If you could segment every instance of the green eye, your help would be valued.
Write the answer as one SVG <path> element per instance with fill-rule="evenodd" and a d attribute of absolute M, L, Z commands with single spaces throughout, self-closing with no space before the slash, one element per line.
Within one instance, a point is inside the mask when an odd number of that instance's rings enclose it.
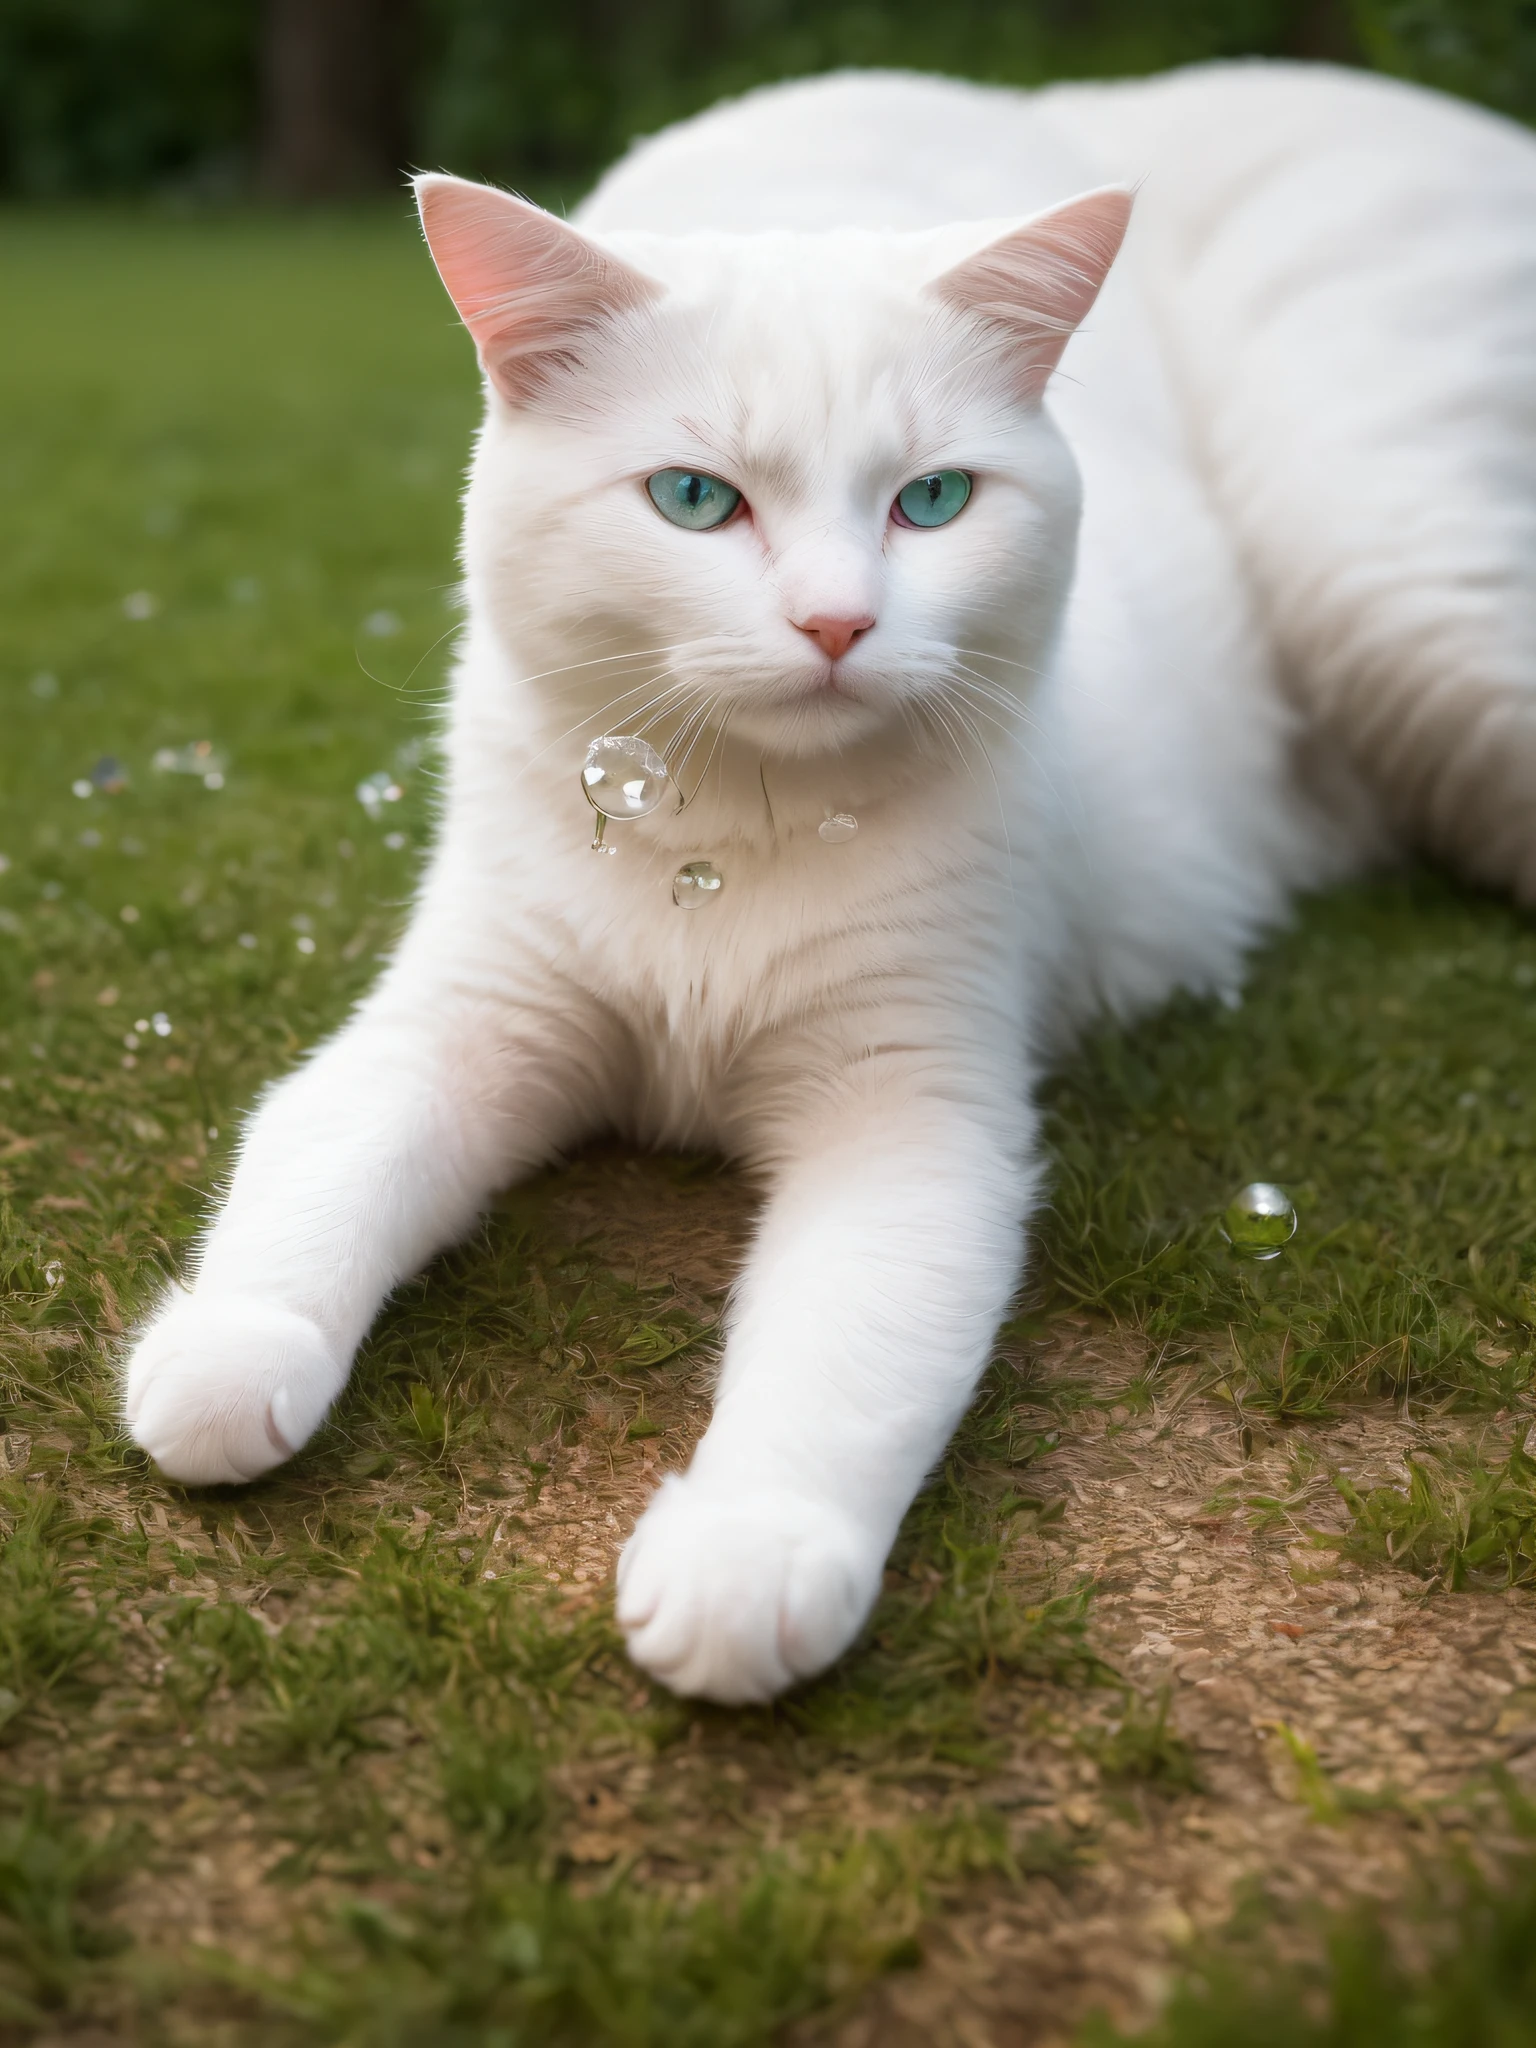
<path fill-rule="evenodd" d="M 934 528 L 948 523 L 964 508 L 971 494 L 972 480 L 966 473 L 956 470 L 945 470 L 914 479 L 898 493 L 892 511 L 898 523 L 919 528 Z"/>
<path fill-rule="evenodd" d="M 692 531 L 704 531 L 720 526 L 731 516 L 741 501 L 741 493 L 728 483 L 712 476 L 680 469 L 667 469 L 655 473 L 645 481 L 648 494 L 661 514 L 675 525 Z"/>

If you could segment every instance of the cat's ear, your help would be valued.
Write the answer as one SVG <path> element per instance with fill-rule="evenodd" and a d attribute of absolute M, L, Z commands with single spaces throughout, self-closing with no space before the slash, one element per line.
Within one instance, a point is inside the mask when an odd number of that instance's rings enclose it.
<path fill-rule="evenodd" d="M 1010 367 L 1015 372 L 1022 397 L 1038 399 L 1068 340 L 1092 306 L 1123 240 L 1132 207 L 1132 194 L 1122 187 L 1105 187 L 1066 202 L 1002 236 L 931 281 L 926 288 L 950 305 L 982 319 L 1006 336 Z"/>
<path fill-rule="evenodd" d="M 552 368 L 578 361 L 582 337 L 609 318 L 635 308 L 660 295 L 662 287 L 541 208 L 503 191 L 441 174 L 422 174 L 413 181 L 422 227 L 442 281 L 476 344 L 482 365 L 501 394 L 514 406 L 528 405 Z"/>

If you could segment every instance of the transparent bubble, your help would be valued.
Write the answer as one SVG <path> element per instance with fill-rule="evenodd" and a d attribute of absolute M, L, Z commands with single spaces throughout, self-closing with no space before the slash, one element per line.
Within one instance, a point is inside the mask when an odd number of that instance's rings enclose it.
<path fill-rule="evenodd" d="M 724 877 L 712 862 L 700 860 L 687 863 L 677 872 L 673 882 L 673 900 L 677 906 L 686 909 L 695 909 L 717 898 L 723 887 Z"/>
<path fill-rule="evenodd" d="M 588 748 L 582 772 L 582 789 L 593 809 L 606 818 L 628 821 L 649 815 L 663 802 L 671 779 L 666 762 L 639 736 L 607 735 L 594 740 Z"/>
<path fill-rule="evenodd" d="M 404 794 L 403 787 L 389 771 L 381 770 L 367 776 L 356 787 L 355 795 L 371 818 L 378 819 L 383 813 L 384 806 L 400 801 Z"/>
<path fill-rule="evenodd" d="M 175 748 L 161 748 L 153 755 L 152 764 L 157 772 L 190 776 L 200 779 L 206 788 L 216 791 L 224 786 L 227 758 L 208 740 L 200 740 Z"/>
<path fill-rule="evenodd" d="M 1273 1183 L 1253 1182 L 1240 1189 L 1229 1202 L 1220 1219 L 1221 1233 L 1236 1252 L 1256 1260 L 1269 1260 L 1277 1256 L 1296 1234 L 1298 1220 L 1294 1205 L 1284 1189 Z"/>
<path fill-rule="evenodd" d="M 858 831 L 858 821 L 851 813 L 839 812 L 827 815 L 818 826 L 818 836 L 827 844 L 842 844 L 852 839 Z"/>

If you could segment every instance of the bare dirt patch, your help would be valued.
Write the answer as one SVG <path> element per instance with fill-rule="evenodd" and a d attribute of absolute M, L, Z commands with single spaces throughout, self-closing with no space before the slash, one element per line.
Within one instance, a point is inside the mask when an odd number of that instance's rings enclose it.
<path fill-rule="evenodd" d="M 1124 2024 L 1150 2012 L 1189 1938 L 1224 1921 L 1253 1883 L 1288 1901 L 1397 1896 L 1436 1841 L 1492 1826 L 1483 1801 L 1493 1766 L 1536 1775 L 1536 1601 L 1522 1591 L 1429 1592 L 1405 1573 L 1359 1567 L 1319 1540 L 1349 1521 L 1329 1475 L 1340 1470 L 1362 1485 L 1402 1476 L 1401 1454 L 1476 1427 L 1361 1405 L 1329 1425 L 1258 1432 L 1233 1406 L 1174 1376 L 1141 1414 L 1118 1401 L 1150 1363 L 1133 1335 L 1066 1323 L 1028 1358 L 1030 1381 L 1076 1388 L 1055 1449 L 1028 1469 L 1046 1511 L 1017 1516 L 1005 1568 L 1026 1598 L 1091 1579 L 1094 1646 L 1147 1703 L 1167 1696 L 1167 1726 L 1192 1755 L 1200 1789 L 1168 1788 L 1106 1771 L 1097 1760 L 1122 1708 L 1117 1692 L 999 1681 L 985 1709 L 997 1765 L 908 1777 L 847 1763 L 804 1778 L 733 1732 L 730 1717 L 701 1712 L 686 1746 L 651 1766 L 593 1760 L 570 1772 L 573 1859 L 599 1868 L 623 1858 L 654 1876 L 705 1883 L 723 1832 L 772 1848 L 788 1829 L 825 1819 L 887 1828 L 982 1806 L 1004 1816 L 1022 1873 L 1017 1882 L 962 1883 L 936 1906 L 919 1967 L 884 1977 L 849 2010 L 797 2029 L 802 2048 L 1012 2048 L 1063 2041 L 1086 2010 L 1101 2005 Z M 708 1362 L 689 1375 L 662 1437 L 594 1456 L 581 1445 L 564 1455 L 523 1516 L 530 1553 L 564 1584 L 596 1596 L 661 1469 L 682 1464 L 708 1417 Z M 646 1168 L 584 1177 L 562 1201 L 564 1213 L 639 1277 L 720 1290 L 735 1269 L 752 1210 L 749 1193 L 728 1179 L 665 1188 Z"/>

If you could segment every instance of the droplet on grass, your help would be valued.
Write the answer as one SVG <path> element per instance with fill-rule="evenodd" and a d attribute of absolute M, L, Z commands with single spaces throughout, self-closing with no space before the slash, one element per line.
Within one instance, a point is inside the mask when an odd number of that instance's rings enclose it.
<path fill-rule="evenodd" d="M 397 614 L 385 607 L 371 612 L 362 621 L 363 630 L 372 637 L 384 638 L 397 636 L 402 629 L 402 621 Z"/>
<path fill-rule="evenodd" d="M 356 787 L 356 797 L 370 817 L 376 820 L 382 815 L 384 806 L 400 801 L 404 794 L 403 788 L 389 771 L 381 770 L 366 776 Z"/>
<path fill-rule="evenodd" d="M 157 772 L 195 777 L 201 780 L 205 788 L 215 791 L 224 787 L 227 759 L 212 741 L 204 739 L 176 747 L 165 747 L 157 750 L 153 757 L 153 765 Z"/>
<path fill-rule="evenodd" d="M 173 1026 L 167 1013 L 163 1011 L 155 1011 L 151 1016 L 150 1025 L 155 1035 L 162 1038 L 167 1037 L 172 1034 Z"/>
<path fill-rule="evenodd" d="M 123 906 L 119 912 L 120 920 L 127 924 L 136 924 L 140 919 L 140 912 L 136 906 L 129 904 Z"/>
<path fill-rule="evenodd" d="M 132 1030 L 123 1034 L 122 1043 L 129 1051 L 136 1051 L 141 1042 L 140 1033 L 136 1030 Z"/>
<path fill-rule="evenodd" d="M 305 956 L 312 955 L 316 952 L 316 942 L 310 935 L 305 934 L 298 937 L 295 943 L 298 951 Z"/>
<path fill-rule="evenodd" d="M 78 798 L 87 800 L 93 793 L 93 786 L 90 780 L 85 778 L 78 778 L 71 783 L 72 793 Z"/>
<path fill-rule="evenodd" d="M 159 600 L 154 594 L 146 590 L 137 590 L 127 594 L 122 601 L 122 612 L 126 619 L 137 622 L 147 621 L 159 611 Z"/>
<path fill-rule="evenodd" d="M 402 850 L 406 844 L 406 838 L 404 834 L 397 831 L 392 831 L 384 836 L 383 843 L 386 849 L 394 851 Z"/>
<path fill-rule="evenodd" d="M 256 935 L 246 932 L 238 935 L 236 942 L 240 947 L 249 950 L 255 949 L 258 943 Z"/>
<path fill-rule="evenodd" d="M 1235 1252 L 1262 1262 L 1277 1257 L 1294 1236 L 1299 1225 L 1295 1207 L 1285 1190 L 1274 1183 L 1252 1182 L 1241 1189 L 1231 1198 L 1220 1219 L 1220 1230 Z"/>

